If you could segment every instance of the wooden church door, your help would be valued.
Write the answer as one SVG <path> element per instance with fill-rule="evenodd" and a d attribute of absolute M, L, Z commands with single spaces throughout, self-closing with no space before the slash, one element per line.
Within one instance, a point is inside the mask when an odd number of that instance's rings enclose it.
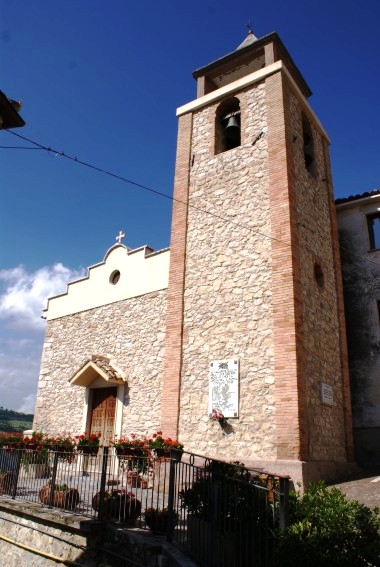
<path fill-rule="evenodd" d="M 101 433 L 100 444 L 108 446 L 109 444 L 109 439 L 114 436 L 114 430 L 115 414 L 117 391 L 117 387 L 111 388 L 101 388 L 92 390 L 92 407 L 90 433 Z"/>

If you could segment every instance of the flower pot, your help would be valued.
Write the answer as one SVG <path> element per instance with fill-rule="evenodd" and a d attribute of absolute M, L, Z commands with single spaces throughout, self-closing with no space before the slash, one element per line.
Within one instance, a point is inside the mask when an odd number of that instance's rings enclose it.
<path fill-rule="evenodd" d="M 182 458 L 183 454 L 183 450 L 181 449 L 173 449 L 171 452 L 171 458 L 177 462 L 180 462 Z"/>
<path fill-rule="evenodd" d="M 158 458 L 169 458 L 170 456 L 170 450 L 169 450 L 165 448 L 155 448 L 154 450 L 157 457 Z"/>
<path fill-rule="evenodd" d="M 140 501 L 132 495 L 125 492 L 112 491 L 104 495 L 102 519 L 106 519 L 111 518 L 120 521 L 134 524 L 136 520 L 140 515 L 142 506 Z M 95 511 L 99 511 L 100 505 L 100 491 L 93 497 L 92 506 Z"/>
<path fill-rule="evenodd" d="M 146 523 L 150 530 L 155 533 L 166 533 L 168 529 L 168 519 L 167 515 L 162 515 L 158 516 L 152 516 L 146 517 Z"/>
<path fill-rule="evenodd" d="M 140 477 L 138 472 L 129 470 L 127 473 L 127 482 L 129 485 L 130 483 L 132 487 L 139 487 L 140 485 Z"/>
<path fill-rule="evenodd" d="M 153 510 L 155 511 L 147 512 L 145 514 L 145 520 L 146 524 L 152 532 L 157 533 L 167 533 L 169 525 L 169 515 L 167 511 L 157 510 L 159 511 Z M 178 518 L 177 514 L 174 514 L 173 523 L 173 528 L 178 522 Z"/>
<path fill-rule="evenodd" d="M 116 445 L 115 449 L 116 453 L 119 458 L 128 457 L 144 457 L 148 455 L 144 449 L 145 448 L 135 447 L 117 447 Z"/>
<path fill-rule="evenodd" d="M 55 507 L 60 508 L 66 510 L 74 510 L 77 506 L 80 500 L 80 496 L 78 490 L 74 488 L 67 488 L 63 490 L 54 489 L 52 505 Z M 39 495 L 40 500 L 43 504 L 48 505 L 50 504 L 51 485 L 46 485 L 40 490 Z"/>
<path fill-rule="evenodd" d="M 1 472 L 0 475 L 0 494 L 11 494 L 14 487 L 14 484 L 17 478 L 15 473 L 11 472 Z"/>
<path fill-rule="evenodd" d="M 134 453 L 132 448 L 130 447 L 115 447 L 115 450 L 118 457 L 126 457 L 133 456 Z"/>

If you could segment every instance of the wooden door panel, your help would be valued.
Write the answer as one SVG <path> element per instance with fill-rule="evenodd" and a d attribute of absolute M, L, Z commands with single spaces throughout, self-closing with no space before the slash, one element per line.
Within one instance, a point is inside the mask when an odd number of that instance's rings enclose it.
<path fill-rule="evenodd" d="M 93 390 L 92 405 L 91 424 L 90 433 L 101 434 L 101 444 L 108 445 L 109 438 L 114 436 L 115 411 L 116 407 L 116 402 L 117 388 L 101 388 Z"/>

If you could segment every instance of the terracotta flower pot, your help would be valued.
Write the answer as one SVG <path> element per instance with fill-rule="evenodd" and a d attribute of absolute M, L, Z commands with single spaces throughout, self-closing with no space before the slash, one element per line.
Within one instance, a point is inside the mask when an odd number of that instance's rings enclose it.
<path fill-rule="evenodd" d="M 141 513 L 142 506 L 140 501 L 132 495 L 125 492 L 111 491 L 110 493 L 106 493 L 103 502 L 103 512 L 102 516 L 106 519 L 109 518 L 124 522 L 134 523 Z M 98 511 L 100 507 L 100 493 L 96 493 L 92 501 L 92 506 L 95 511 Z"/>
<path fill-rule="evenodd" d="M 80 500 L 80 496 L 78 490 L 74 488 L 69 488 L 62 490 L 56 489 L 54 492 L 52 505 L 55 507 L 67 510 L 74 510 L 77 506 Z M 44 504 L 49 505 L 50 503 L 51 485 L 47 485 L 40 489 L 39 495 L 40 501 Z"/>
<path fill-rule="evenodd" d="M 1 472 L 0 475 L 0 494 L 11 494 L 12 490 L 13 490 L 14 484 L 16 477 L 15 473 L 11 472 Z"/>

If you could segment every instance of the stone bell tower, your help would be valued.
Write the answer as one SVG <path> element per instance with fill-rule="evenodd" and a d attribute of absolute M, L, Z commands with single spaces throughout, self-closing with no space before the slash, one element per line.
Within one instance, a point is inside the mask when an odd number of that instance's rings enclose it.
<path fill-rule="evenodd" d="M 218 458 L 243 461 L 247 465 L 263 467 L 305 482 L 315 478 L 331 478 L 346 471 L 353 459 L 350 400 L 339 254 L 327 134 L 307 101 L 312 93 L 276 32 L 257 39 L 251 31 L 237 50 L 192 73 L 197 81 L 197 98 L 177 110 L 179 121 L 171 247 L 161 424 L 164 433 L 178 436 L 188 450 Z M 217 361 L 234 361 L 238 370 L 235 410 L 224 429 L 209 418 L 210 366 Z"/>

